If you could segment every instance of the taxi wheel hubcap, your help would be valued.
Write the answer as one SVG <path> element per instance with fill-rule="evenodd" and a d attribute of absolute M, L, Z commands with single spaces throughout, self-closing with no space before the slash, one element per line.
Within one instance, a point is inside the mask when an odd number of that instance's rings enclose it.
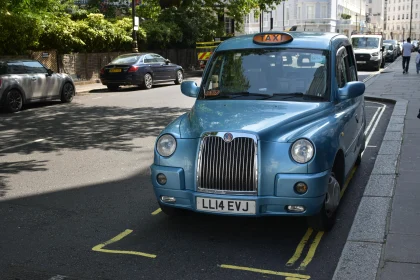
<path fill-rule="evenodd" d="M 73 97 L 74 93 L 74 89 L 72 85 L 67 83 L 64 87 L 63 92 L 66 99 L 69 100 Z"/>
<path fill-rule="evenodd" d="M 338 182 L 335 178 L 333 174 L 331 174 L 329 179 L 328 186 L 327 195 L 326 193 L 325 208 L 326 214 L 329 218 L 333 215 L 337 208 L 339 204 L 340 200 L 340 186 Z"/>
<path fill-rule="evenodd" d="M 145 77 L 145 82 L 146 88 L 151 88 L 152 86 L 152 78 L 150 74 L 146 74 Z"/>

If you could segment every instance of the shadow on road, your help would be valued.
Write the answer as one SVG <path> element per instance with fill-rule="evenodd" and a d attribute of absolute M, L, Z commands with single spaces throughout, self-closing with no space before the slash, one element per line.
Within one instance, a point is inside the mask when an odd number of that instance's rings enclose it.
<path fill-rule="evenodd" d="M 13 153 L 28 154 L 35 152 L 41 152 L 46 153 L 63 149 L 84 150 L 93 148 L 107 150 L 130 151 L 136 147 L 132 142 L 133 138 L 156 137 L 162 129 L 175 118 L 189 109 L 183 108 L 172 108 L 168 107 L 158 108 L 150 107 L 134 108 L 99 106 L 84 106 L 80 104 L 55 104 L 55 106 L 41 105 L 35 110 L 26 110 L 16 114 L 1 114 L 0 119 L 0 155 Z M 28 145 L 13 149 L 9 147 L 24 144 L 41 138 L 48 140 L 40 144 Z"/>
<path fill-rule="evenodd" d="M 253 219 L 249 218 L 213 216 L 201 214 L 193 214 L 177 218 L 169 218 L 162 213 L 155 216 L 150 214 L 158 208 L 149 177 L 139 174 L 120 180 L 83 186 L 66 190 L 19 198 L 0 202 L 0 222 L 3 229 L 0 233 L 0 246 L 2 250 L 0 261 L 0 275 L 5 275 L 6 279 L 31 279 L 23 277 L 17 278 L 25 272 L 27 276 L 36 271 L 45 271 L 46 280 L 57 274 L 86 279 L 245 279 L 229 277 L 232 272 L 239 277 L 236 272 L 220 269 L 217 264 L 225 263 L 272 269 L 277 269 L 284 266 L 305 231 L 306 227 L 302 219 L 276 218 Z M 112 238 L 127 229 L 132 229 L 133 233 L 117 243 L 106 246 L 107 249 L 140 251 L 155 254 L 159 256 L 154 260 L 142 257 L 94 252 L 93 247 Z M 286 252 L 283 257 L 279 258 L 279 252 Z"/>

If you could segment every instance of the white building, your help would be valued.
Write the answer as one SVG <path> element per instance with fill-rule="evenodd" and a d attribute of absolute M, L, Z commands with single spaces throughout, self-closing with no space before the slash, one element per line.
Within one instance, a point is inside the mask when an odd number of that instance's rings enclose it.
<path fill-rule="evenodd" d="M 284 30 L 296 25 L 298 31 L 314 31 L 337 32 L 350 36 L 352 31 L 365 29 L 366 0 L 287 0 L 278 6 L 271 12 L 264 12 L 263 21 L 263 31 L 270 30 L 270 19 L 272 15 L 274 21 L 273 30 Z M 250 34 L 260 32 L 260 20 L 258 13 L 252 12 L 246 16 L 244 30 L 241 32 L 237 32 L 237 34 Z"/>
<path fill-rule="evenodd" d="M 380 32 L 384 32 L 384 18 L 385 4 L 385 0 L 367 0 L 366 3 L 366 11 L 367 15 L 370 20 L 370 21 L 366 23 L 366 30 L 375 33 Z"/>
<path fill-rule="evenodd" d="M 387 0 L 386 27 L 386 35 L 388 39 L 405 40 L 409 35 L 413 39 L 420 39 L 420 0 Z M 410 34 L 410 19 L 411 21 L 411 36 Z"/>

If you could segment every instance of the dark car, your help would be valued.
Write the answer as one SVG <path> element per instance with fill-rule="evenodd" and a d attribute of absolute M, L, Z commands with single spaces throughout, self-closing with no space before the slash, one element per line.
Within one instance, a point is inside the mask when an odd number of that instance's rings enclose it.
<path fill-rule="evenodd" d="M 16 112 L 22 109 L 24 104 L 32 102 L 37 102 L 56 99 L 61 99 L 62 102 L 71 102 L 75 94 L 75 87 L 72 79 L 69 75 L 62 73 L 55 73 L 38 61 L 26 59 L 28 60 L 0 60 L 0 106 L 5 108 L 10 112 Z"/>
<path fill-rule="evenodd" d="M 393 45 L 393 48 L 396 49 L 397 53 L 397 57 L 398 56 L 402 54 L 402 49 L 400 45 L 398 44 L 398 40 L 394 40 L 390 39 L 388 40 L 384 40 L 384 43 Z"/>
<path fill-rule="evenodd" d="M 393 46 L 395 45 L 389 44 L 385 44 L 384 42 L 385 52 L 385 60 L 387 61 L 391 61 L 391 62 L 395 61 L 395 60 L 398 56 L 397 49 Z"/>
<path fill-rule="evenodd" d="M 109 90 L 117 90 L 120 85 L 137 85 L 145 89 L 150 89 L 154 84 L 168 82 L 175 82 L 175 84 L 181 84 L 183 80 L 184 74 L 183 68 L 180 66 L 172 63 L 168 60 L 157 54 L 151 53 L 134 53 L 130 54 L 125 54 L 117 57 L 107 65 L 100 70 L 100 79 L 103 85 L 107 86 Z"/>

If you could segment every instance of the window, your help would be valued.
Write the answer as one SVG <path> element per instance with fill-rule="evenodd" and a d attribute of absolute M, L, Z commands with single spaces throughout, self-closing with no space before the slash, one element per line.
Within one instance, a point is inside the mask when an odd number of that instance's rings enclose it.
<path fill-rule="evenodd" d="M 395 14 L 393 17 L 393 20 L 395 20 Z"/>
<path fill-rule="evenodd" d="M 406 19 L 409 19 L 409 15 L 407 13 L 406 15 Z"/>
<path fill-rule="evenodd" d="M 119 56 L 112 61 L 111 60 L 111 64 L 135 64 L 138 60 L 141 57 L 138 55 L 122 55 L 120 56 Z"/>
<path fill-rule="evenodd" d="M 23 62 L 23 64 L 25 67 L 27 71 L 27 73 L 38 74 L 45 74 L 47 73 L 47 69 L 40 63 L 36 61 L 30 61 L 26 62 Z"/>
<path fill-rule="evenodd" d="M 301 8 L 299 5 L 297 13 L 297 19 L 301 19 Z"/>
<path fill-rule="evenodd" d="M 336 74 L 337 84 L 339 88 L 340 88 L 344 87 L 347 82 L 349 82 L 349 74 L 347 70 L 348 69 L 349 69 L 348 61 L 348 57 L 346 49 L 344 49 L 340 55 L 341 56 L 337 57 L 337 76 Z"/>
<path fill-rule="evenodd" d="M 418 16 L 416 12 L 415 14 L 415 18 L 419 17 Z"/>
<path fill-rule="evenodd" d="M 400 20 L 400 16 L 399 14 L 397 19 Z"/>
<path fill-rule="evenodd" d="M 153 54 L 152 57 L 153 57 L 155 62 L 161 63 L 165 63 L 166 62 L 165 58 L 162 57 L 162 56 L 155 54 Z"/>
<path fill-rule="evenodd" d="M 404 19 L 404 14 L 402 14 L 402 19 Z"/>
<path fill-rule="evenodd" d="M 210 64 L 208 73 L 203 79 L 203 90 L 200 92 L 199 99 L 214 99 L 220 96 L 228 96 L 233 95 L 238 99 L 245 99 L 250 100 L 254 99 L 281 100 L 283 94 L 303 93 L 305 95 L 319 96 L 325 98 L 329 96 L 328 81 L 328 62 L 327 58 L 328 51 L 304 49 L 304 50 L 282 48 L 278 49 L 269 48 L 271 49 L 245 49 L 228 51 L 216 53 L 214 58 Z M 253 95 L 245 94 L 241 96 L 241 92 L 252 93 Z M 290 83 L 292 76 L 294 82 Z M 303 99 L 296 97 L 298 101 Z"/>
<path fill-rule="evenodd" d="M 8 74 L 25 74 L 26 72 L 25 68 L 22 63 L 23 62 L 8 62 L 7 64 L 8 66 L 8 70 L 7 68 Z"/>
<path fill-rule="evenodd" d="M 290 18 L 289 12 L 289 8 L 287 6 L 286 11 L 286 20 L 289 20 Z"/>
<path fill-rule="evenodd" d="M 372 14 L 372 8 L 369 8 L 368 10 L 369 14 Z"/>
<path fill-rule="evenodd" d="M 369 3 L 372 3 L 372 0 L 369 0 Z"/>
<path fill-rule="evenodd" d="M 327 7 L 326 5 L 322 5 L 321 8 L 321 18 L 327 18 Z"/>
<path fill-rule="evenodd" d="M 149 55 L 145 55 L 144 59 L 144 63 L 155 63 L 157 62 L 154 58 L 153 56 L 148 54 Z"/>
<path fill-rule="evenodd" d="M 355 58 L 354 55 L 352 48 L 350 46 L 346 46 L 346 50 L 348 55 L 349 76 L 349 81 L 358 81 L 358 77 L 356 73 L 357 68 L 356 63 L 354 59 Z"/>
<path fill-rule="evenodd" d="M 314 10 L 314 6 L 310 5 L 309 4 L 306 8 L 306 13 L 307 11 L 306 18 L 307 19 L 311 19 L 315 18 Z"/>
<path fill-rule="evenodd" d="M 228 17 L 224 17 L 225 27 L 225 33 L 229 34 L 232 33 L 233 33 L 232 28 L 232 19 Z"/>

